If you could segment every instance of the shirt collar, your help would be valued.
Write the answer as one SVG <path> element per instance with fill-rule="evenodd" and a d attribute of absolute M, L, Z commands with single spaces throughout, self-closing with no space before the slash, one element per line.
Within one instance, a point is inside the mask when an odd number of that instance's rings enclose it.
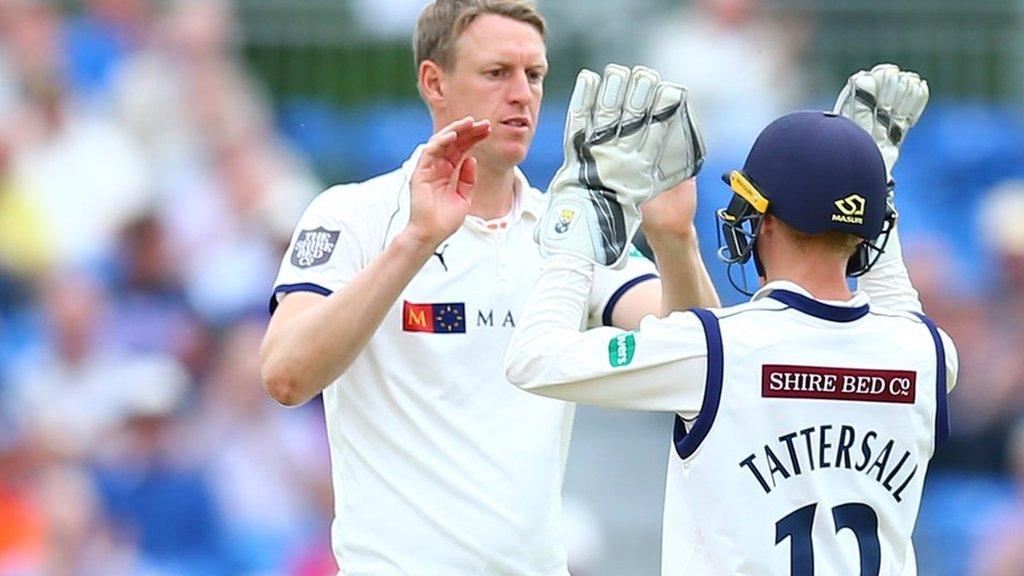
<path fill-rule="evenodd" d="M 768 297 L 778 300 L 804 313 L 820 318 L 833 321 L 846 322 L 861 318 L 868 313 L 870 298 L 866 293 L 859 291 L 855 292 L 849 300 L 842 301 L 836 300 L 819 300 L 815 298 L 805 289 L 794 282 L 785 280 L 778 280 L 767 283 L 754 294 L 752 301 Z"/>

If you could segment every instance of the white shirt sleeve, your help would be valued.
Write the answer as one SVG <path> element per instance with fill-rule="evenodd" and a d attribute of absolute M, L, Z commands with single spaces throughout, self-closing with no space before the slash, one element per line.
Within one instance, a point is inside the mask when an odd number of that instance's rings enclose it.
<path fill-rule="evenodd" d="M 364 267 L 381 248 L 365 208 L 365 202 L 352 201 L 359 197 L 356 187 L 339 186 L 329 189 L 318 196 L 311 202 L 297 224 L 287 251 L 282 260 L 271 300 L 271 313 L 282 296 L 290 292 L 305 291 L 328 295 L 340 288 Z"/>
<path fill-rule="evenodd" d="M 922 313 L 922 308 L 918 293 L 912 284 L 903 257 L 897 226 L 891 233 L 885 250 L 871 270 L 858 279 L 858 288 L 868 294 L 872 302 L 880 307 L 900 311 Z"/>
<path fill-rule="evenodd" d="M 573 256 L 561 255 L 550 258 L 525 308 L 522 321 L 514 333 L 505 358 L 506 376 L 511 382 L 528 391 L 550 397 L 616 408 L 676 412 L 687 418 L 695 417 L 700 410 L 703 398 L 707 365 L 707 352 L 703 327 L 695 315 L 688 312 L 676 312 L 663 319 L 650 316 L 643 320 L 639 330 L 631 333 L 607 326 L 580 332 L 587 315 L 587 301 L 594 272 L 594 265 Z"/>

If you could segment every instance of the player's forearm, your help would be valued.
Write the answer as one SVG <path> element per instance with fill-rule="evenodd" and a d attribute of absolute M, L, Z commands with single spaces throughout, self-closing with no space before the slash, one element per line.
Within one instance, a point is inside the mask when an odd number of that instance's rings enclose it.
<path fill-rule="evenodd" d="M 587 310 L 587 301 L 594 271 L 594 265 L 574 256 L 558 255 L 549 259 L 524 308 L 522 320 L 513 334 L 505 356 L 505 372 L 509 381 L 527 390 L 541 384 L 540 377 L 544 374 L 546 364 L 557 361 L 558 354 L 566 345 L 580 336 L 580 329 L 584 326 Z"/>
<path fill-rule="evenodd" d="M 688 234 L 665 236 L 649 235 L 648 240 L 655 253 L 662 285 L 661 308 L 662 317 L 673 311 L 699 307 L 707 308 L 720 306 L 719 298 L 702 259 L 695 229 L 691 229 Z"/>
<path fill-rule="evenodd" d="M 858 288 L 868 294 L 873 304 L 888 309 L 911 312 L 923 312 L 918 292 L 913 286 L 903 259 L 898 227 L 892 231 L 885 250 L 871 270 L 858 280 Z"/>
<path fill-rule="evenodd" d="M 648 317 L 648 337 L 643 352 L 638 351 L 642 332 L 627 332 L 611 327 L 602 327 L 580 332 L 586 313 L 586 303 L 594 265 L 573 256 L 557 256 L 550 259 L 525 308 L 522 320 L 513 335 L 505 360 L 506 376 L 510 382 L 529 392 L 553 398 L 615 408 L 696 413 L 700 406 L 706 364 L 702 328 L 695 322 L 675 330 L 669 329 L 670 337 L 662 339 L 657 336 L 665 328 L 649 323 L 660 321 Z"/>
<path fill-rule="evenodd" d="M 404 231 L 363 270 L 342 288 L 315 305 L 297 312 L 294 317 L 281 319 L 283 324 L 271 323 L 261 351 L 264 386 L 272 396 L 282 404 L 292 406 L 303 404 L 320 392 L 347 369 L 365 346 L 401 293 L 432 253 L 431 244 Z"/>

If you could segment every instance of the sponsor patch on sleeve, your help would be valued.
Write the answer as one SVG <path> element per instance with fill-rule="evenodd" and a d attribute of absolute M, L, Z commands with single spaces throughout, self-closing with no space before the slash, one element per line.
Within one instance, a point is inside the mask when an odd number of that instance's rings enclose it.
<path fill-rule="evenodd" d="M 792 398 L 913 404 L 916 392 L 916 372 L 910 371 L 779 365 L 762 365 L 762 398 Z"/>
<path fill-rule="evenodd" d="M 301 268 L 308 268 L 326 263 L 330 258 L 336 246 L 340 232 L 319 227 L 311 230 L 301 230 L 292 250 L 290 261 L 292 265 Z"/>
<path fill-rule="evenodd" d="M 627 332 L 618 335 L 610 340 L 608 346 L 608 356 L 610 366 L 615 367 L 626 366 L 632 362 L 635 352 L 636 345 L 634 332 Z"/>

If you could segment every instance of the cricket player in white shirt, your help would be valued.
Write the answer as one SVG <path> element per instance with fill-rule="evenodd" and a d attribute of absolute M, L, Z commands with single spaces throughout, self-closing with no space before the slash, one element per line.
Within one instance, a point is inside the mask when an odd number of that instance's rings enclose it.
<path fill-rule="evenodd" d="M 313 201 L 298 224 L 275 285 L 271 319 L 261 352 L 264 388 L 283 405 L 298 405 L 323 392 L 336 504 L 331 543 L 340 569 L 349 576 L 566 576 L 560 494 L 573 417 L 573 404 L 527 394 L 507 384 L 502 371 L 502 356 L 544 262 L 531 236 L 548 202 L 516 168 L 526 155 L 536 127 L 547 69 L 544 21 L 531 3 L 521 0 L 439 0 L 426 7 L 418 23 L 415 44 L 419 89 L 431 112 L 436 132 L 399 170 L 361 183 L 330 188 Z M 628 242 L 638 218 L 620 215 L 615 197 L 596 193 L 586 208 L 602 215 L 607 231 L 602 259 L 622 267 L 597 273 L 584 298 L 589 323 L 634 328 L 644 315 L 718 302 L 693 241 L 678 231 L 694 189 L 692 179 L 703 158 L 703 146 L 690 117 L 684 89 L 663 82 L 651 69 L 610 66 L 605 74 L 598 120 L 614 135 L 626 119 L 632 131 L 656 125 L 646 149 L 622 154 L 622 159 L 667 152 L 651 192 L 665 192 L 649 205 L 644 227 L 652 244 L 666 248 L 660 282 L 652 263 L 629 255 Z M 569 141 L 567 150 L 577 166 L 588 164 L 589 145 Z M 595 91 L 602 79 L 589 73 Z M 622 118 L 624 104 L 634 115 Z M 597 177 L 579 169 L 577 177 Z"/>
<path fill-rule="evenodd" d="M 764 283 L 749 303 L 722 309 L 699 309 L 643 320 L 638 331 L 628 332 L 609 327 L 580 332 L 596 258 L 585 233 L 561 233 L 551 225 L 540 232 L 541 249 L 551 254 L 505 357 L 507 377 L 519 387 L 545 396 L 612 407 L 676 413 L 665 496 L 662 567 L 664 575 L 828 575 L 895 576 L 916 574 L 912 535 L 929 459 L 948 432 L 946 395 L 956 381 L 957 357 L 952 341 L 924 315 L 902 261 L 888 184 L 903 138 L 919 117 L 929 97 L 925 81 L 892 65 L 881 65 L 851 77 L 833 112 L 796 112 L 770 123 L 754 144 L 743 169 L 727 176 L 734 195 L 729 207 L 719 211 L 725 243 L 720 256 L 740 266 L 753 256 Z M 552 190 L 552 205 L 580 192 L 569 186 Z M 846 276 L 860 276 L 859 292 L 850 293 Z M 610 157 L 618 142 L 608 141 Z M 618 198 L 645 198 L 624 193 Z"/>

